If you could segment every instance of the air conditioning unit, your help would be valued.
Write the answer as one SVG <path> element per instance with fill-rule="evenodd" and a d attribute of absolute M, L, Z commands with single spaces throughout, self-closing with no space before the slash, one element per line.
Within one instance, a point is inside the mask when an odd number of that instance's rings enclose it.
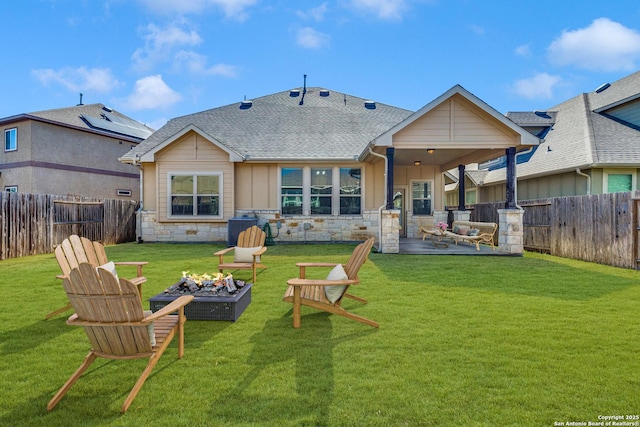
<path fill-rule="evenodd" d="M 241 232 L 250 227 L 254 225 L 257 225 L 258 219 L 254 217 L 238 217 L 229 219 L 228 224 L 228 246 L 231 247 L 236 246 L 238 237 Z"/>

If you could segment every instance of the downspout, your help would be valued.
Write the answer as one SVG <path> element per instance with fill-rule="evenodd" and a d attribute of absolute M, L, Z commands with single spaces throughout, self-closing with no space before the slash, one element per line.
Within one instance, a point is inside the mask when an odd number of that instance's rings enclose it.
<path fill-rule="evenodd" d="M 587 195 L 591 195 L 591 179 L 590 175 L 587 174 L 582 172 L 580 169 L 581 168 L 576 168 L 576 172 L 577 174 L 586 178 L 587 178 Z"/>
<path fill-rule="evenodd" d="M 136 226 L 136 239 L 137 243 L 143 243 L 141 226 L 142 228 L 142 221 L 141 217 L 143 208 L 143 167 L 139 160 L 139 156 L 136 155 L 134 159 L 133 165 L 137 167 L 140 172 L 140 178 L 139 201 L 139 207 L 137 211 Z"/>
<path fill-rule="evenodd" d="M 378 217 L 379 227 L 378 236 L 379 246 L 378 251 L 382 254 L 382 247 L 383 243 L 382 238 L 382 216 L 381 211 L 386 208 L 387 202 L 387 189 L 385 188 L 384 195 L 384 201 L 383 205 L 378 208 Z M 387 183 L 388 165 L 388 160 L 386 156 L 375 152 L 372 149 L 370 145 L 368 148 L 370 154 L 382 158 L 384 161 L 385 168 L 384 179 L 385 186 L 386 187 Z"/>

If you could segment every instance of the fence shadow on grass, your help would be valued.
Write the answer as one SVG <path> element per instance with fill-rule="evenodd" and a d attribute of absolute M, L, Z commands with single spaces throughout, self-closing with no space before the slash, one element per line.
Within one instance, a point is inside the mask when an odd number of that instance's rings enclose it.
<path fill-rule="evenodd" d="M 402 272 L 403 283 L 417 286 L 432 285 L 442 287 L 450 287 L 488 290 L 497 292 L 569 300 L 584 301 L 598 298 L 636 286 L 638 282 L 632 271 L 621 269 L 617 275 L 615 268 L 586 262 L 580 266 L 568 265 L 576 261 L 557 261 L 538 258 L 492 258 L 451 256 L 447 257 L 432 257 L 415 255 L 415 262 L 411 263 L 411 273 Z M 390 282 L 398 281 L 398 259 L 391 257 L 377 257 L 372 262 Z"/>

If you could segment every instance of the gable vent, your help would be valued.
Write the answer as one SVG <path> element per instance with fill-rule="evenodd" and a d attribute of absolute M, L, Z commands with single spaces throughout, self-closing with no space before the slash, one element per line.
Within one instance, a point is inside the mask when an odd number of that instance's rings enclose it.
<path fill-rule="evenodd" d="M 330 95 L 330 91 L 328 90 L 320 90 L 319 92 L 319 96 L 324 97 L 328 97 Z"/>
<path fill-rule="evenodd" d="M 296 89 L 292 90 L 291 90 L 289 94 L 290 97 L 298 97 L 300 94 L 300 90 Z"/>
<path fill-rule="evenodd" d="M 608 88 L 610 87 L 610 83 L 607 83 L 603 84 L 597 88 L 595 90 L 596 93 L 598 93 L 602 92 Z"/>
<path fill-rule="evenodd" d="M 245 101 L 241 101 L 240 105 L 240 109 L 247 109 L 251 108 L 252 104 L 252 101 L 250 100 L 243 100 Z"/>
<path fill-rule="evenodd" d="M 365 100 L 364 105 L 366 109 L 372 109 L 370 110 L 376 109 L 376 102 L 374 101 L 366 101 Z"/>

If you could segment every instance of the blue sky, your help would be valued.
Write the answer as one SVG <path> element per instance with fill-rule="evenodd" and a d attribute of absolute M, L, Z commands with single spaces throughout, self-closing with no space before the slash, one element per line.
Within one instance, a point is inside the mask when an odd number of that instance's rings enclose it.
<path fill-rule="evenodd" d="M 3 3 L 0 33 L 4 52 L 1 73 L 0 117 L 76 105 L 82 92 L 84 104 L 103 103 L 156 129 L 169 119 L 302 86 L 305 73 L 308 86 L 317 86 L 415 111 L 458 83 L 502 113 L 546 109 L 579 94 L 637 71 L 640 63 L 640 3 L 635 0 L 567 0 L 552 2 L 485 0 L 39 0 L 22 0 Z"/>

